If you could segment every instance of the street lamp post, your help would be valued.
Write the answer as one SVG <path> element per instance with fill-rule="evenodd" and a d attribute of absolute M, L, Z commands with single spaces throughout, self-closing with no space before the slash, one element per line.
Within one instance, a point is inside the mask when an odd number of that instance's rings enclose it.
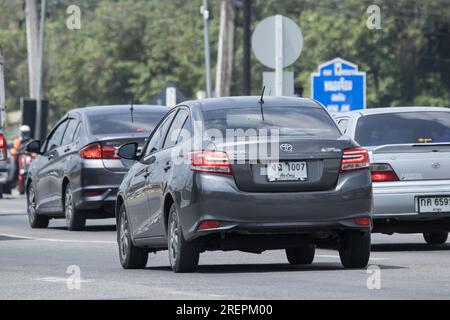
<path fill-rule="evenodd" d="M 206 97 L 209 98 L 212 96 L 212 90 L 211 79 L 210 56 L 209 33 L 209 28 L 208 23 L 209 17 L 208 0 L 203 0 L 203 5 L 201 8 L 201 13 L 203 17 L 204 31 L 204 46 L 205 64 L 206 86 Z"/>

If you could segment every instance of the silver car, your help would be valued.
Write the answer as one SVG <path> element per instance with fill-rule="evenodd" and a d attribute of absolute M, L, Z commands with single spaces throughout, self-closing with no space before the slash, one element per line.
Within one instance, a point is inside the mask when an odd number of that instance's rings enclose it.
<path fill-rule="evenodd" d="M 352 138 L 369 151 L 374 198 L 374 232 L 390 234 L 397 233 L 423 233 L 425 240 L 428 244 L 442 244 L 446 242 L 450 228 L 450 109 L 429 107 L 398 107 L 394 108 L 381 108 L 356 111 L 334 115 L 334 119 L 345 136 Z"/>

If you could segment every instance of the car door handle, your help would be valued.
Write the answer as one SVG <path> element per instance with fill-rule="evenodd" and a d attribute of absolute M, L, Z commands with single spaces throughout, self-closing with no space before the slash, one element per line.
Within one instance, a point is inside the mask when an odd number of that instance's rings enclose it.
<path fill-rule="evenodd" d="M 66 153 L 70 151 L 71 149 L 72 148 L 68 147 L 64 150 L 64 153 Z"/>
<path fill-rule="evenodd" d="M 49 154 L 48 156 L 48 160 L 53 160 L 55 158 L 54 154 Z"/>
<path fill-rule="evenodd" d="M 150 176 L 151 172 L 147 169 L 144 174 L 143 173 L 144 178 L 148 178 Z"/>

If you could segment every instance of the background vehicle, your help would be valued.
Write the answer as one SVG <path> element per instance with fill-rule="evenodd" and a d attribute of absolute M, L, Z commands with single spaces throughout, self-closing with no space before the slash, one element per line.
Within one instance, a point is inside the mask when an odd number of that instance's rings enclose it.
<path fill-rule="evenodd" d="M 0 130 L 0 198 L 4 197 L 3 196 L 4 188 L 7 188 L 9 174 L 8 176 L 9 163 L 8 158 L 8 153 L 7 142 L 4 134 L 2 130 Z"/>
<path fill-rule="evenodd" d="M 27 189 L 28 212 L 31 228 L 47 228 L 50 218 L 66 218 L 68 230 L 81 230 L 85 225 L 86 219 L 113 217 L 117 189 L 124 175 L 133 162 L 120 159 L 116 154 L 117 147 L 130 141 L 135 141 L 142 145 L 149 133 L 169 109 L 159 106 L 136 106 L 132 107 L 128 106 L 107 106 L 83 108 L 74 110 L 65 115 L 51 131 L 45 142 L 41 145 L 40 141 L 33 141 L 27 146 L 28 151 L 40 154 L 32 163 L 26 183 Z"/>
<path fill-rule="evenodd" d="M 208 250 L 238 250 L 257 253 L 272 249 L 285 249 L 290 264 L 311 264 L 314 258 L 316 243 L 326 244 L 338 249 L 344 267 L 366 267 L 370 253 L 370 242 L 372 195 L 367 151 L 359 148 L 349 139 L 343 139 L 335 123 L 324 108 L 312 100 L 291 98 L 269 98 L 261 105 L 256 97 L 236 97 L 188 102 L 173 109 L 155 129 L 140 156 L 136 156 L 136 144 L 128 144 L 121 147 L 119 154 L 125 158 L 139 159 L 126 175 L 119 189 L 116 208 L 120 260 L 124 268 L 143 268 L 147 264 L 148 252 L 168 249 L 171 266 L 175 272 L 195 271 L 199 258 L 199 253 Z M 244 141 L 244 153 L 232 155 L 228 150 L 236 146 L 236 142 L 219 143 L 206 133 L 210 128 L 225 133 L 227 129 L 265 129 L 279 129 L 280 139 L 275 148 L 280 150 L 280 157 L 265 165 L 262 161 L 271 159 L 259 157 L 254 165 L 249 162 L 251 148 L 264 146 L 268 141 Z M 193 128 L 201 129 L 200 144 L 197 148 L 191 139 L 180 135 L 180 128 L 192 134 Z M 237 156 L 244 156 L 244 163 L 235 162 Z M 176 159 L 189 159 L 180 162 Z"/>
<path fill-rule="evenodd" d="M 445 108 L 419 107 L 400 107 L 372 109 L 335 115 L 335 119 L 345 135 L 354 139 L 362 146 L 368 149 L 370 155 L 374 197 L 374 232 L 389 233 L 423 233 L 427 244 L 441 244 L 446 242 L 450 228 L 450 110 Z"/>

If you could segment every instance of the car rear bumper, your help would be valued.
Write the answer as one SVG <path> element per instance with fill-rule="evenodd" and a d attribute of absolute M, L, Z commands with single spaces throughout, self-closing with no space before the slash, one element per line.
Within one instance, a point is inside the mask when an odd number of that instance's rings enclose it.
<path fill-rule="evenodd" d="M 184 204 L 181 200 L 180 211 L 180 217 L 186 239 L 190 240 L 213 233 L 267 234 L 292 234 L 329 232 L 350 229 L 371 230 L 371 225 L 362 226 L 355 223 L 355 218 L 371 217 L 372 205 L 372 191 L 369 173 L 365 170 L 342 174 L 335 188 L 328 191 L 276 193 L 255 193 L 239 191 L 232 177 L 228 176 L 205 174 L 195 175 L 196 187 L 192 195 L 193 202 Z M 199 223 L 205 220 L 218 220 L 222 223 L 218 229 L 198 231 Z"/>
<path fill-rule="evenodd" d="M 450 230 L 447 220 L 450 219 L 450 212 L 432 213 L 419 213 L 418 206 L 418 197 L 437 196 L 450 196 L 450 180 L 432 180 L 428 181 L 410 181 L 375 183 L 373 185 L 374 201 L 374 232 L 424 232 L 430 229 L 438 229 L 441 224 L 441 229 Z"/>

